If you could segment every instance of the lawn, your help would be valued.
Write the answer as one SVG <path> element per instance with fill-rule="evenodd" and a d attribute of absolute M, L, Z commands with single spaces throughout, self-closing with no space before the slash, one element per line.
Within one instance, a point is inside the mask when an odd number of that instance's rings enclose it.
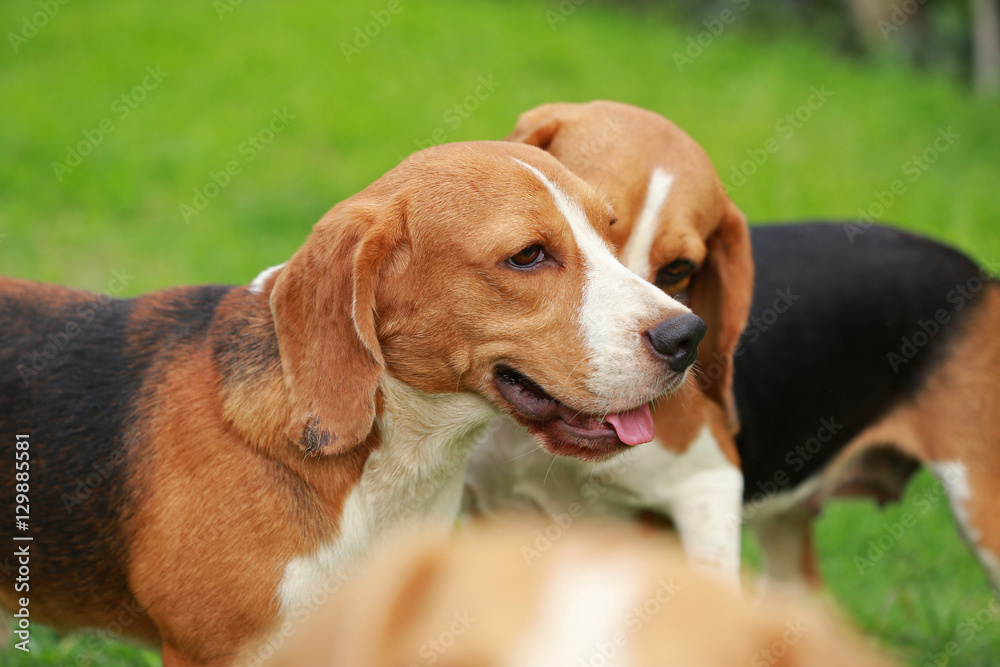
<path fill-rule="evenodd" d="M 985 263 L 1000 256 L 1000 103 L 973 99 L 958 82 L 892 65 L 848 60 L 788 29 L 774 35 L 731 24 L 715 37 L 655 13 L 630 13 L 597 1 L 457 0 L 280 3 L 251 0 L 45 2 L 9 0 L 0 5 L 5 44 L 0 49 L 0 272 L 126 296 L 174 284 L 247 283 L 262 269 L 288 259 L 324 210 L 360 189 L 419 147 L 439 141 L 503 138 L 520 112 L 545 101 L 613 98 L 659 111 L 689 131 L 709 152 L 736 202 L 755 221 L 873 215 L 950 242 Z M 879 512 L 866 503 L 836 503 L 818 525 L 818 542 L 831 595 L 864 627 L 899 649 L 912 665 L 945 664 L 937 654 L 956 641 L 949 665 L 988 665 L 1000 661 L 1000 623 L 991 618 L 969 629 L 990 600 L 983 577 L 958 538 L 945 501 L 921 503 L 935 482 L 922 475 L 904 505 Z M 86 635 L 61 638 L 38 628 L 33 654 L 0 648 L 2 665 L 156 665 L 157 656 Z M 866 568 L 857 563 L 907 510 L 918 521 Z"/>

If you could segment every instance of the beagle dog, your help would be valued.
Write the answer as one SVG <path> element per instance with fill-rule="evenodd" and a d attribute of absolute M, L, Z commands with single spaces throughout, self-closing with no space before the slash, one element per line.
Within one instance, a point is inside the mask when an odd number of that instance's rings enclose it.
<path fill-rule="evenodd" d="M 30 503 L 29 537 L 30 592 L 9 579 L 0 586 L 0 601 L 9 611 L 28 607 L 31 620 L 62 628 L 124 625 L 126 635 L 161 644 L 164 666 L 230 665 L 242 647 L 269 634 L 330 580 L 339 581 L 399 527 L 424 519 L 446 534 L 458 513 L 466 462 L 482 430 L 501 411 L 525 426 L 546 451 L 598 462 L 651 438 L 650 400 L 683 385 L 705 325 L 686 307 L 625 269 L 614 257 L 608 238 L 613 215 L 604 199 L 542 150 L 499 141 L 441 145 L 416 153 L 360 193 L 331 208 L 287 264 L 265 271 L 248 286 L 179 287 L 124 300 L 18 279 L 0 278 L 0 443 L 5 461 L 26 460 L 24 486 L 15 489 L 14 474 L 0 475 L 0 513 L 14 518 L 17 493 Z M 6 545 L 15 535 L 13 518 L 0 529 Z M 121 624 L 121 609 L 139 610 Z"/>
<path fill-rule="evenodd" d="M 881 503 L 898 499 L 913 471 L 927 466 L 941 485 L 915 501 L 919 512 L 948 501 L 963 535 L 1000 592 L 1000 521 L 993 492 L 1000 478 L 1000 438 L 995 431 L 1000 408 L 1000 286 L 990 271 L 943 244 L 896 229 L 847 221 L 758 226 L 750 230 L 757 273 L 751 320 L 736 355 L 735 393 L 743 427 L 737 441 L 745 478 L 744 517 L 760 538 L 766 574 L 776 582 L 797 586 L 819 583 L 812 552 L 810 524 L 830 496 L 871 496 Z M 861 573 L 876 564 L 863 558 L 855 563 Z"/>
<path fill-rule="evenodd" d="M 734 352 L 734 391 L 740 428 L 735 444 L 716 428 L 711 431 L 744 473 L 743 510 L 733 510 L 731 492 L 724 496 L 734 528 L 744 520 L 760 539 L 767 581 L 784 587 L 814 586 L 819 582 L 812 551 L 810 525 L 828 497 L 859 494 L 884 502 L 898 498 L 915 469 L 926 465 L 938 479 L 942 494 L 921 500 L 930 504 L 946 496 L 962 532 L 996 589 L 1000 591 L 1000 526 L 990 508 L 991 491 L 1000 475 L 1000 457 L 991 428 L 1000 409 L 1000 347 L 994 334 L 1000 320 L 1000 294 L 994 268 L 982 269 L 962 254 L 939 243 L 898 230 L 847 222 L 753 227 L 750 233 L 756 270 L 751 317 Z M 528 442 L 514 425 L 507 424 L 473 457 L 465 498 L 469 510 L 492 515 L 504 509 L 539 510 L 563 524 L 583 514 L 664 514 L 673 518 L 694 560 L 712 563 L 707 538 L 689 536 L 712 525 L 713 515 L 692 512 L 697 493 L 678 499 L 679 480 L 688 480 L 691 466 L 651 466 L 655 447 L 603 464 L 591 465 L 552 460 Z M 616 121 L 588 125 L 589 134 L 566 144 L 558 143 L 561 124 L 536 124 L 535 137 L 593 183 L 605 182 L 628 193 L 614 178 L 630 164 L 643 163 L 656 144 L 643 132 L 638 141 Z M 661 409 L 695 407 L 687 416 L 703 414 L 689 386 L 656 408 L 656 442 L 675 437 L 671 425 L 684 424 L 684 415 L 661 421 Z M 701 383 L 723 376 L 721 364 L 714 368 L 702 351 Z M 629 236 L 616 242 L 629 266 L 628 250 L 641 226 L 624 224 Z M 667 238 L 684 214 L 660 220 L 657 233 Z M 692 298 L 691 307 L 710 322 L 713 314 Z M 606 103 L 570 106 L 577 113 Z M 648 273 L 662 286 L 665 279 L 658 271 Z M 604 186 L 619 211 L 623 204 Z M 662 120 L 649 119 L 648 127 L 662 126 Z M 645 180 L 633 174 L 633 188 Z M 739 566 L 730 560 L 728 572 Z"/>
<path fill-rule="evenodd" d="M 624 458 L 598 463 L 556 459 L 539 449 L 514 421 L 502 421 L 474 453 L 466 483 L 465 506 L 469 514 L 495 515 L 511 510 L 539 511 L 565 521 L 584 515 L 632 517 L 647 512 L 672 517 L 690 557 L 736 584 L 740 566 L 740 515 L 744 483 L 733 438 L 738 422 L 732 395 L 733 352 L 747 320 L 752 296 L 753 267 L 746 219 L 728 197 L 707 155 L 693 139 L 660 115 L 625 104 L 599 101 L 585 104 L 548 104 L 522 114 L 508 139 L 544 148 L 609 199 L 619 220 L 610 233 L 620 258 L 629 269 L 667 294 L 683 300 L 708 324 L 694 378 L 669 399 L 659 401 L 654 410 L 655 445 L 641 448 Z"/>
<path fill-rule="evenodd" d="M 746 606 L 735 592 L 692 568 L 663 536 L 642 535 L 624 525 L 577 526 L 547 543 L 545 535 L 550 526 L 494 526 L 477 529 L 473 539 L 460 535 L 448 543 L 415 538 L 314 611 L 301 627 L 290 627 L 247 663 L 250 667 L 336 667 L 344 665 L 391 667 L 440 664 L 450 667 L 579 667 L 583 666 L 660 667 L 665 665 L 823 667 L 889 667 L 892 663 L 818 604 L 788 600 L 761 600 Z"/>

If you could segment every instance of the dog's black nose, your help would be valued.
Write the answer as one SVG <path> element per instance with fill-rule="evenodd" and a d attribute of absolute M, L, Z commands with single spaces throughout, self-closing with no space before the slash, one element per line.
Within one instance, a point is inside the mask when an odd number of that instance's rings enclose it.
<path fill-rule="evenodd" d="M 665 321 L 645 332 L 654 350 L 659 354 L 666 358 L 670 369 L 678 373 L 683 371 L 693 364 L 697 358 L 699 344 L 705 335 L 707 327 L 704 321 L 694 314 L 686 314 Z"/>

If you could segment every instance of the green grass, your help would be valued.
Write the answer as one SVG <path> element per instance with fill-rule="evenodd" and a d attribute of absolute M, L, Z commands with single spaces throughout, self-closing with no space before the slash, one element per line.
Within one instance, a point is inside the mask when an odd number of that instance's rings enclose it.
<path fill-rule="evenodd" d="M 912 482 L 902 503 L 878 511 L 868 502 L 838 502 L 829 507 L 815 534 L 822 557 L 822 573 L 837 601 L 849 610 L 860 626 L 898 648 L 911 665 L 948 661 L 944 665 L 993 666 L 1000 658 L 1000 603 L 991 595 L 986 577 L 958 535 L 942 486 L 926 471 Z M 952 656 L 938 657 L 953 642 Z"/>
<path fill-rule="evenodd" d="M 220 20 L 211 1 L 147 3 L 116 0 L 69 2 L 15 54 L 6 37 L 0 51 L 0 273 L 105 291 L 117 269 L 132 276 L 122 296 L 182 283 L 248 282 L 263 268 L 286 260 L 326 209 L 372 181 L 439 131 L 445 141 L 504 137 L 521 111 L 546 101 L 610 98 L 645 106 L 673 118 L 705 146 L 727 184 L 735 182 L 732 171 L 773 138 L 779 147 L 732 196 L 753 221 L 823 216 L 855 217 L 900 178 L 906 188 L 883 216 L 951 243 L 985 262 L 1000 254 L 997 192 L 1000 103 L 974 100 L 957 84 L 890 66 L 846 61 L 791 34 L 755 34 L 731 26 L 680 72 L 673 59 L 699 30 L 681 27 L 656 14 L 635 15 L 589 0 L 552 30 L 546 14 L 557 4 L 518 0 L 401 0 L 403 10 L 348 64 L 340 46 L 388 3 L 278 3 L 244 0 Z M 836 504 L 818 527 L 822 564 L 833 594 L 865 627 L 898 647 L 918 666 L 960 634 L 963 618 L 983 608 L 989 598 L 981 574 L 960 543 L 943 502 L 861 576 L 851 557 L 863 553 L 888 519 L 864 504 Z M 0 649 L 6 665 L 92 664 L 156 664 L 155 657 L 109 643 L 97 655 L 85 635 L 61 639 L 39 629 L 35 654 Z M 952 665 L 990 665 L 1000 644 L 1000 623 L 993 623 L 963 644 Z M 58 179 L 52 166 L 106 118 L 114 125 L 79 166 Z M 233 160 L 241 172 L 186 224 L 180 208 Z M 911 156 L 932 145 L 940 129 L 950 128 L 960 136 L 915 182 L 904 169 Z M 275 108 L 295 116 L 251 162 L 239 146 L 266 126 Z M 0 5 L 0 33 L 21 32 L 22 19 L 39 11 L 35 1 L 8 0 Z M 834 93 L 790 135 L 776 125 L 806 102 L 814 85 Z M 169 73 L 124 117 L 116 100 L 141 83 L 148 65 Z M 444 114 L 476 91 L 481 76 L 499 84 L 457 127 Z"/>

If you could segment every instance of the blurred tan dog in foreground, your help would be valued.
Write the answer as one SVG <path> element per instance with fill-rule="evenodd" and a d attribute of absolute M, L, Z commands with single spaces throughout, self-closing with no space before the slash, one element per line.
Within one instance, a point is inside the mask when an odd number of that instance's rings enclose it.
<path fill-rule="evenodd" d="M 747 605 L 730 589 L 692 568 L 674 544 L 624 525 L 580 524 L 554 535 L 552 525 L 478 526 L 474 537 L 459 535 L 447 544 L 424 537 L 413 540 L 337 593 L 302 626 L 291 628 L 246 664 L 286 667 L 445 665 L 449 667 L 583 667 L 661 667 L 665 665 L 821 667 L 871 667 L 892 665 L 815 604 L 762 601 Z M 268 663 L 259 656 L 270 656 L 276 647 L 278 654 Z"/>

